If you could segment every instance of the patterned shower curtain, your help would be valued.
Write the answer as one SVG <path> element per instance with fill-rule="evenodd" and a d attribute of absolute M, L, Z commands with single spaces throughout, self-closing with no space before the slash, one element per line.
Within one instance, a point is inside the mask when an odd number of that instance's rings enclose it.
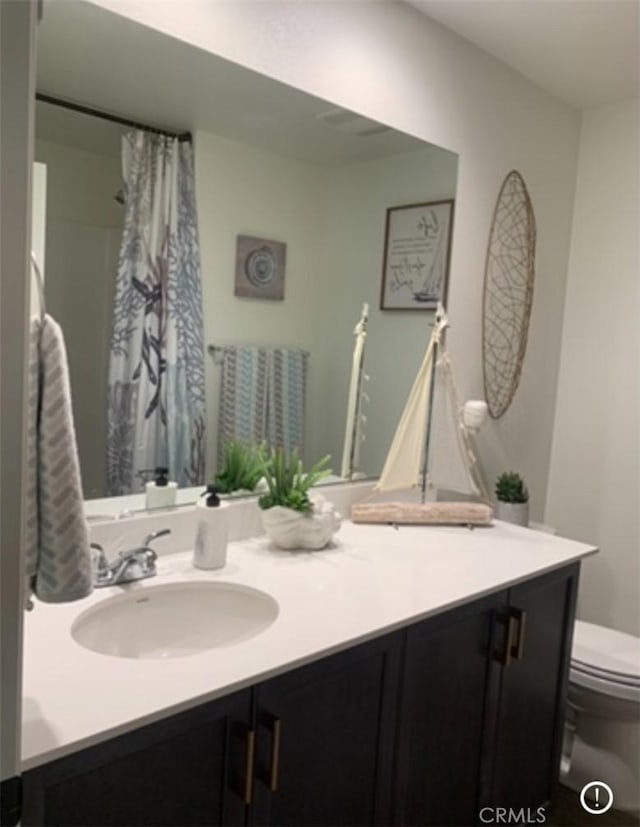
<path fill-rule="evenodd" d="M 200 260 L 195 197 L 193 151 L 190 142 L 137 130 L 123 136 L 122 152 L 126 199 L 125 223 L 118 264 L 110 355 L 107 422 L 107 491 L 110 496 L 126 494 L 141 489 L 144 475 L 139 472 L 159 466 L 168 466 L 170 478 L 182 485 L 200 485 L 204 478 L 205 430 L 204 349 Z"/>

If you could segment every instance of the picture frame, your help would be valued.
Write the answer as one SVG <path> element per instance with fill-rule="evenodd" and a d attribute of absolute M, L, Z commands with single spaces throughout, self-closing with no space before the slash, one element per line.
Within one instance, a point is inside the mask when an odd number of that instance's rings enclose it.
<path fill-rule="evenodd" d="M 256 299 L 277 300 L 284 300 L 284 287 L 286 252 L 286 243 L 247 235 L 236 235 L 236 260 L 234 290 L 234 295 L 238 297 Z"/>
<path fill-rule="evenodd" d="M 386 214 L 385 236 L 380 304 L 380 310 L 434 310 L 440 301 L 446 306 L 452 237 L 454 208 L 454 199 L 436 201 L 388 207 Z"/>

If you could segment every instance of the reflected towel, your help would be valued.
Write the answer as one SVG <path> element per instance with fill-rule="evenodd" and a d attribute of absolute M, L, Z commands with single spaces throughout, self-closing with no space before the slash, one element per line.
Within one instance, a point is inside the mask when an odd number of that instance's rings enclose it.
<path fill-rule="evenodd" d="M 295 349 L 275 348 L 268 353 L 267 368 L 267 394 L 268 398 L 267 417 L 267 441 L 270 446 L 282 449 L 288 453 L 294 450 L 302 451 L 304 436 L 308 360 L 309 354 L 302 350 Z"/>
<path fill-rule="evenodd" d="M 255 445 L 265 442 L 270 447 L 290 452 L 295 449 L 302 450 L 305 422 L 306 390 L 309 354 L 301 349 L 273 348 L 250 346 L 229 346 L 224 348 L 223 354 L 218 433 L 218 469 L 223 469 L 225 444 L 233 440 Z"/>
<path fill-rule="evenodd" d="M 84 597 L 92 591 L 91 565 L 87 524 L 85 520 L 79 462 L 73 420 L 68 367 L 63 335 L 59 325 L 46 314 L 43 319 L 32 319 L 30 332 L 26 546 L 26 573 L 29 587 L 41 601 L 54 603 L 72 601 Z"/>
<path fill-rule="evenodd" d="M 238 440 L 246 444 L 258 445 L 266 439 L 267 395 L 267 359 L 268 351 L 264 348 L 251 346 L 235 347 L 224 347 L 223 356 L 218 431 L 218 467 L 220 471 L 224 466 L 224 456 L 225 446 L 229 441 Z"/>

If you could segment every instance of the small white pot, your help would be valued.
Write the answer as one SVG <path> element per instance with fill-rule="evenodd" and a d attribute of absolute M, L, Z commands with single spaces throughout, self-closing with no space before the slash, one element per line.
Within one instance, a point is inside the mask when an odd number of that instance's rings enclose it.
<path fill-rule="evenodd" d="M 319 495 L 312 498 L 313 510 L 312 514 L 305 514 L 285 507 L 277 506 L 261 511 L 263 526 L 268 537 L 277 547 L 285 550 L 304 549 L 318 550 L 327 546 L 335 532 L 339 530 L 341 522 L 341 516 L 331 504 Z"/>
<path fill-rule="evenodd" d="M 527 527 L 529 523 L 529 503 L 510 503 L 497 500 L 495 510 L 495 517 L 500 520 Z"/>

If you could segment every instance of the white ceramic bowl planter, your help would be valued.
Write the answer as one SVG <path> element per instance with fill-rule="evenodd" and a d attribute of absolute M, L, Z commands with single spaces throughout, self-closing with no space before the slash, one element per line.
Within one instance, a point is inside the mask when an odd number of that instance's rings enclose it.
<path fill-rule="evenodd" d="M 325 548 L 339 529 L 341 524 L 341 516 L 334 506 L 318 494 L 310 498 L 314 509 L 309 515 L 286 507 L 276 506 L 262 511 L 262 520 L 264 529 L 268 537 L 278 548 L 286 550 L 294 550 L 298 549 L 317 550 Z"/>

